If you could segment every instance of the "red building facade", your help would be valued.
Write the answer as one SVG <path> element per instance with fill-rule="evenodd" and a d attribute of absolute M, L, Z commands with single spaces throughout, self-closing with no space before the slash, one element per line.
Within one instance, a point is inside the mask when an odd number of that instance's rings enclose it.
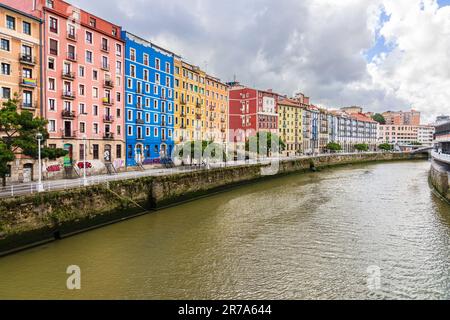
<path fill-rule="evenodd" d="M 229 91 L 229 118 L 230 142 L 244 142 L 249 137 L 254 135 L 258 132 L 268 132 L 278 134 L 278 115 L 277 104 L 281 96 L 275 93 L 270 90 L 264 91 L 246 87 L 234 82 Z"/>

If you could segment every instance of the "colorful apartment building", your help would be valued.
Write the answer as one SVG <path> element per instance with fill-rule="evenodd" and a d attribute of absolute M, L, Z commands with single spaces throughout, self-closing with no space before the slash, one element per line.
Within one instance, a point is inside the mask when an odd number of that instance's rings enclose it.
<path fill-rule="evenodd" d="M 410 145 L 419 143 L 425 145 L 432 145 L 435 128 L 432 126 L 421 125 L 423 126 L 415 125 L 379 125 L 379 139 L 380 143 L 388 143 L 398 145 Z"/>
<path fill-rule="evenodd" d="M 44 49 L 43 55 L 44 79 L 46 88 L 44 100 L 43 115 L 48 120 L 49 146 L 67 149 L 69 154 L 64 161 L 66 175 L 72 176 L 78 170 L 72 170 L 83 166 L 83 159 L 87 160 L 88 173 L 98 173 L 110 170 L 118 170 L 124 167 L 124 147 L 123 62 L 124 43 L 120 38 L 121 28 L 113 24 L 60 0 L 38 0 L 35 12 L 44 19 L 43 35 Z"/>
<path fill-rule="evenodd" d="M 206 76 L 206 116 L 206 120 L 205 124 L 206 128 L 206 134 L 205 139 L 209 141 L 213 141 L 216 143 L 225 144 L 227 143 L 228 123 L 228 86 L 217 78 L 207 75 Z"/>
<path fill-rule="evenodd" d="M 42 110 L 41 112 L 43 97 L 42 84 L 42 72 L 40 59 L 42 47 L 40 35 L 41 29 L 41 20 L 33 15 L 26 13 L 4 4 L 0 4 L 0 65 L 1 69 L 0 76 L 0 104 L 1 104 L 17 96 L 19 101 L 18 106 L 18 111 L 20 112 L 25 110 L 34 114 L 34 116 L 42 116 Z M 10 165 L 8 181 L 29 182 L 37 178 L 38 170 L 35 161 L 18 153 L 14 162 Z"/>
<path fill-rule="evenodd" d="M 421 113 L 415 110 L 412 110 L 407 112 L 399 111 L 388 111 L 382 114 L 386 121 L 386 125 L 400 125 L 415 126 L 419 126 L 421 123 Z"/>
<path fill-rule="evenodd" d="M 182 143 L 188 141 L 203 140 L 206 132 L 206 109 L 205 105 L 206 95 L 206 73 L 197 66 L 192 65 L 185 62 L 179 57 L 175 57 L 175 70 L 174 74 L 175 78 L 175 136 L 174 134 L 175 143 Z"/>
<path fill-rule="evenodd" d="M 278 102 L 278 113 L 279 119 L 278 130 L 278 134 L 285 144 L 286 147 L 284 153 L 287 156 L 292 156 L 297 155 L 302 153 L 303 139 L 303 135 L 302 124 L 303 120 L 302 115 L 302 108 L 299 101 L 291 99 L 280 99 Z"/>
<path fill-rule="evenodd" d="M 343 109 L 335 111 L 329 111 L 328 117 L 329 131 L 329 142 L 335 142 L 341 145 L 343 152 L 355 152 L 355 144 L 367 144 L 372 152 L 377 149 L 378 138 L 377 140 L 378 128 L 378 123 L 373 120 L 365 114 L 360 112 L 351 114 L 347 113 L 348 109 L 343 108 Z"/>
<path fill-rule="evenodd" d="M 274 134 L 278 134 L 278 117 L 277 104 L 281 96 L 275 93 L 270 90 L 264 91 L 247 87 L 236 83 L 230 83 L 229 96 L 229 142 L 245 142 L 247 138 L 254 135 L 258 132 L 269 132 Z"/>
<path fill-rule="evenodd" d="M 137 166 L 159 164 L 162 158 L 171 157 L 174 144 L 174 54 L 150 42 L 128 32 L 122 31 L 122 38 L 126 41 L 125 48 L 125 123 L 126 145 L 126 160 L 127 166 Z"/>

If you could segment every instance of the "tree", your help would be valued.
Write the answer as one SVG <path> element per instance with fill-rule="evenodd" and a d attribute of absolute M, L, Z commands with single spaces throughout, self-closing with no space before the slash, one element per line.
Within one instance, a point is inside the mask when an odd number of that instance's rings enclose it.
<path fill-rule="evenodd" d="M 45 147 L 45 142 L 49 136 L 47 129 L 47 121 L 39 117 L 35 118 L 31 112 L 27 111 L 18 112 L 17 106 L 19 102 L 17 94 L 13 98 L 2 104 L 4 105 L 0 110 L 0 128 L 1 140 L 3 145 L 2 150 L 9 155 L 0 158 L 0 167 L 6 167 L 7 163 L 15 159 L 15 155 L 20 153 L 37 160 L 38 155 L 38 150 L 37 135 L 39 132 L 42 136 L 41 142 L 44 147 L 41 148 L 41 155 L 42 159 L 49 159 L 54 160 L 66 155 L 68 152 L 62 149 Z M 4 186 L 6 183 L 6 173 L 2 170 L 0 174 Z M 13 156 L 12 160 L 7 160 L 11 158 L 11 153 Z"/>
<path fill-rule="evenodd" d="M 382 125 L 385 125 L 386 124 L 386 120 L 382 114 L 376 113 L 378 114 L 373 115 L 372 118 L 375 121 Z"/>
<path fill-rule="evenodd" d="M 381 150 L 386 151 L 392 151 L 394 148 L 394 146 L 390 144 L 386 143 L 382 144 L 381 144 L 377 147 Z"/>
<path fill-rule="evenodd" d="M 204 141 L 190 141 L 183 144 L 177 145 L 175 148 L 175 157 L 176 157 L 187 162 L 190 158 L 191 164 L 193 159 L 197 159 L 201 161 L 204 159 L 208 160 L 213 159 L 218 159 L 223 160 L 227 158 L 224 151 L 224 146 L 220 144 L 215 143 L 212 141 Z"/>
<path fill-rule="evenodd" d="M 356 150 L 361 152 L 365 152 L 369 151 L 369 146 L 366 144 L 357 144 L 354 146 Z"/>
<path fill-rule="evenodd" d="M 8 163 L 14 160 L 14 153 L 9 150 L 6 145 L 1 140 L 0 142 L 0 175 L 2 178 L 2 185 L 5 186 L 6 184 L 6 176 L 9 172 Z"/>
<path fill-rule="evenodd" d="M 333 142 L 331 142 L 327 144 L 326 149 L 330 151 L 330 152 L 334 152 L 341 151 L 342 149 L 341 145 L 339 143 Z"/>
<path fill-rule="evenodd" d="M 256 153 L 269 157 L 271 153 L 284 151 L 286 148 L 285 142 L 277 135 L 269 132 L 258 132 L 256 135 L 248 138 L 245 145 L 245 151 L 250 152 L 256 151 Z"/>

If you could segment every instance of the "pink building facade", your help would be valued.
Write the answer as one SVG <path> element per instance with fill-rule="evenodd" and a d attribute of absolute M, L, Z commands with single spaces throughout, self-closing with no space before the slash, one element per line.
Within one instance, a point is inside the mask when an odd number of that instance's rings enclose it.
<path fill-rule="evenodd" d="M 48 121 L 48 129 L 50 137 L 47 142 L 50 147 L 65 148 L 69 153 L 61 167 L 66 174 L 72 176 L 81 171 L 86 158 L 88 175 L 112 170 L 117 171 L 125 167 L 124 102 L 124 56 L 125 44 L 121 37 L 121 27 L 111 23 L 60 0 L 12 0 L 12 5 L 44 20 L 42 33 L 43 39 L 44 100 L 43 115 Z"/>

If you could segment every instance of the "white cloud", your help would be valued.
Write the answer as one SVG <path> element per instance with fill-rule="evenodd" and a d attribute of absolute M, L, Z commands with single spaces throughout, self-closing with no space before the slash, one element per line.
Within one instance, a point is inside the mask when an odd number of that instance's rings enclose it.
<path fill-rule="evenodd" d="M 235 74 L 241 82 L 264 89 L 271 88 L 285 94 L 291 94 L 300 89 L 312 97 L 313 102 L 330 107 L 354 104 L 376 111 L 414 107 L 426 113 L 428 118 L 443 113 L 450 113 L 446 104 L 450 96 L 445 90 L 450 83 L 450 40 L 450 8 L 438 8 L 435 0 L 277 0 L 216 1 L 210 0 L 129 0 L 125 2 L 117 0 L 73 0 L 77 4 L 123 26 L 129 31 L 154 41 L 180 54 L 189 61 L 203 67 L 208 66 L 208 71 L 225 80 L 232 80 Z M 375 36 L 379 33 L 395 47 L 392 52 L 379 54 L 370 64 L 363 54 L 375 44 Z M 381 4 L 391 19 L 383 24 L 380 18 Z"/>

